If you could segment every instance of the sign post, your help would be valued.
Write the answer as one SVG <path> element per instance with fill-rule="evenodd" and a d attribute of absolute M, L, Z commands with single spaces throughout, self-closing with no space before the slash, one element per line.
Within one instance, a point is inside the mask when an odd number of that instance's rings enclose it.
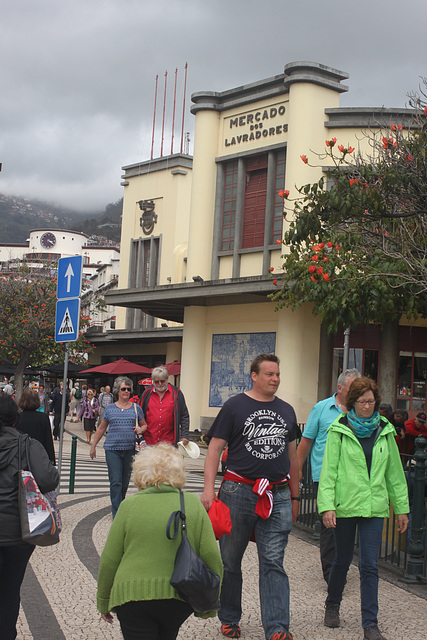
<path fill-rule="evenodd" d="M 83 263 L 82 256 L 74 256 L 66 258 L 61 258 L 58 262 L 57 295 L 55 333 L 55 341 L 59 343 L 65 343 L 65 352 L 60 430 L 60 437 L 58 461 L 58 470 L 60 476 L 61 474 L 63 439 L 63 433 L 64 429 L 68 375 L 69 342 L 77 340 L 79 334 L 80 312 L 80 301 Z M 60 491 L 60 485 L 57 489 L 58 495 Z"/>

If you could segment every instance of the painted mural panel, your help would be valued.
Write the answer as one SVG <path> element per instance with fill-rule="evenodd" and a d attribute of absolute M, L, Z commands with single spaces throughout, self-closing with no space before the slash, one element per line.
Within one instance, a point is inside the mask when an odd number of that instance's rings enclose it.
<path fill-rule="evenodd" d="M 252 389 L 252 384 L 249 371 L 252 360 L 260 353 L 275 353 L 276 334 L 272 332 L 256 333 L 214 334 L 212 338 L 212 348 L 209 405 L 211 407 L 221 407 L 227 399 L 237 394 Z"/>

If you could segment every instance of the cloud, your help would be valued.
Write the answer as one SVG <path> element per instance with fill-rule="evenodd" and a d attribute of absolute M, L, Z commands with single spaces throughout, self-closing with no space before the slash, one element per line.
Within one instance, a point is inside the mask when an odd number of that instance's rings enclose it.
<path fill-rule="evenodd" d="M 164 153 L 170 152 L 175 71 L 178 67 L 175 151 L 180 147 L 184 68 L 188 61 L 185 130 L 192 132 L 195 122 L 189 111 L 191 93 L 198 91 L 220 91 L 281 73 L 285 64 L 297 60 L 311 60 L 349 72 L 349 93 L 341 95 L 342 106 L 405 106 L 407 92 L 418 88 L 420 76 L 426 75 L 424 26 L 427 18 L 427 6 L 424 0 L 407 0 L 404 7 L 396 0 L 390 0 L 387 4 L 362 0 L 356 5 L 346 0 L 264 0 L 212 0 L 208 2 L 197 0 L 73 0 L 72 4 L 50 0 L 22 0 L 3 4 L 0 25 L 0 52 L 2 63 L 0 106 L 0 160 L 4 166 L 0 178 L 0 192 L 38 197 L 81 208 L 100 208 L 122 196 L 120 184 L 121 166 L 150 158 L 155 79 L 158 74 L 157 121 L 155 155 L 159 155 L 165 70 L 168 74 Z"/>

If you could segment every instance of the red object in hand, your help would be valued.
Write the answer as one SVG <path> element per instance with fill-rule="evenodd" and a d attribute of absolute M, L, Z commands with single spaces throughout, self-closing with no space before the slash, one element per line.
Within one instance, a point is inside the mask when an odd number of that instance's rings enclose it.
<path fill-rule="evenodd" d="M 208 515 L 211 521 L 214 532 L 217 539 L 226 534 L 231 534 L 232 526 L 230 512 L 228 506 L 219 500 L 215 499 L 212 504 L 209 510 Z"/>

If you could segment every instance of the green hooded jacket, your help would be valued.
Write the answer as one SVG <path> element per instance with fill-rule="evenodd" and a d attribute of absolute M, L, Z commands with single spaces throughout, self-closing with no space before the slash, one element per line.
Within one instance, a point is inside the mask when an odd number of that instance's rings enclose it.
<path fill-rule="evenodd" d="M 338 518 L 361 517 L 389 517 L 389 500 L 396 515 L 409 513 L 409 506 L 407 485 L 395 437 L 395 429 L 385 418 L 381 418 L 381 426 L 373 447 L 371 470 L 369 475 L 365 456 L 361 444 L 348 425 L 346 414 L 342 414 L 329 426 L 321 473 L 317 501 L 319 514 L 329 511 L 335 511 Z"/>

